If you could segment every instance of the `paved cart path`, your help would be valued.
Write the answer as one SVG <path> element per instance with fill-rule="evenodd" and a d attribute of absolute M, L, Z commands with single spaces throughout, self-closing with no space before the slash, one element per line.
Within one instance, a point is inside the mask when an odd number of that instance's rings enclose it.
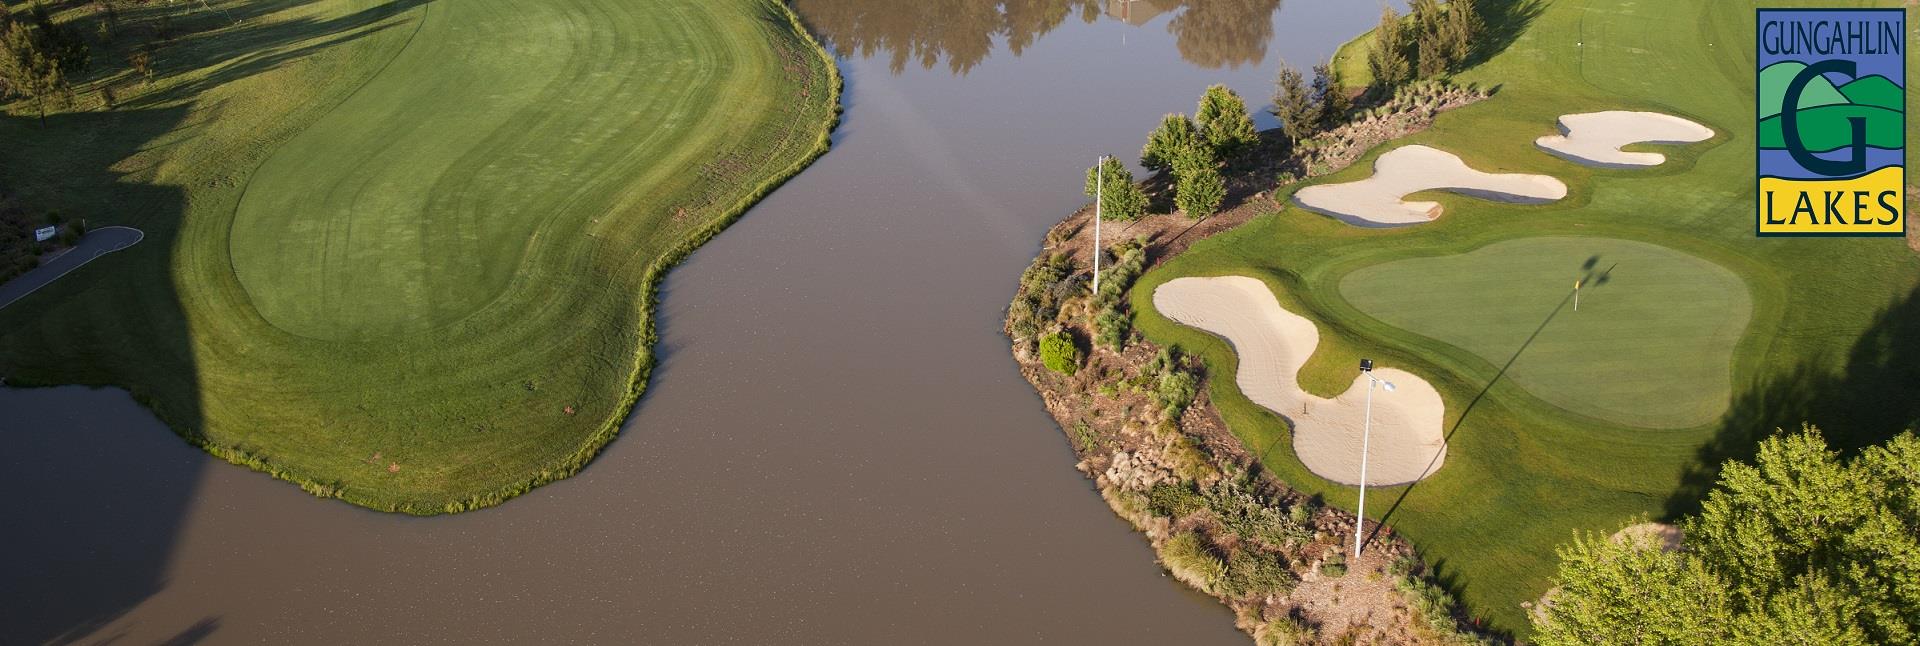
<path fill-rule="evenodd" d="M 130 247 L 144 239 L 144 233 L 137 229 L 121 226 L 107 226 L 88 232 L 75 247 L 40 266 L 0 286 L 0 308 L 4 308 L 101 256 Z"/>

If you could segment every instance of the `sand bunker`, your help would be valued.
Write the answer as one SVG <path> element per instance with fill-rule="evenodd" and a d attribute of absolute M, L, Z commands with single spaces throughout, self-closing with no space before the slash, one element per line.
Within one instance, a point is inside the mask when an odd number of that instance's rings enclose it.
<path fill-rule="evenodd" d="M 1289 419 L 1294 427 L 1294 448 L 1302 463 L 1317 475 L 1345 484 L 1358 484 L 1366 382 L 1365 375 L 1357 375 L 1352 387 L 1334 399 L 1315 397 L 1300 390 L 1296 374 L 1318 345 L 1318 332 L 1311 321 L 1283 309 L 1267 286 L 1257 279 L 1241 276 L 1179 279 L 1162 284 L 1154 293 L 1154 306 L 1169 319 L 1225 337 L 1239 354 L 1238 386 L 1249 399 Z M 1367 478 L 1370 485 L 1401 484 L 1421 480 L 1443 465 L 1447 446 L 1442 433 L 1444 405 L 1440 396 L 1424 379 L 1403 371 L 1379 367 L 1374 374 L 1397 385 L 1396 391 L 1374 390 L 1373 423 Z"/>
<path fill-rule="evenodd" d="M 1659 165 L 1667 159 L 1662 154 L 1646 152 L 1623 152 L 1620 147 L 1634 143 L 1679 144 L 1693 143 L 1713 138 L 1715 131 L 1700 124 L 1678 117 L 1653 112 L 1605 111 L 1600 112 L 1564 115 L 1559 120 L 1560 135 L 1545 136 L 1536 139 L 1536 145 L 1552 154 L 1585 165 L 1610 168 L 1639 168 Z"/>
<path fill-rule="evenodd" d="M 1304 187 L 1293 195 L 1294 202 L 1305 208 L 1340 219 L 1356 226 L 1375 227 L 1398 226 L 1428 222 L 1440 216 L 1442 208 L 1437 202 L 1408 202 L 1401 199 L 1408 194 L 1430 190 L 1445 190 L 1482 199 L 1521 203 L 1546 203 L 1564 198 L 1568 190 L 1563 183 L 1550 176 L 1526 174 L 1491 174 L 1472 169 L 1454 154 L 1426 146 L 1410 145 L 1385 153 L 1376 160 L 1374 175 L 1363 181 Z"/>

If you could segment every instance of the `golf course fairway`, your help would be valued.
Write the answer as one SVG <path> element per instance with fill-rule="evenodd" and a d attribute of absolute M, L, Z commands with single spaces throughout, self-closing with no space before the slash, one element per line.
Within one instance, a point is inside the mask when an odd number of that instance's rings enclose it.
<path fill-rule="evenodd" d="M 1724 413 L 1731 395 L 1731 359 L 1751 311 L 1747 288 L 1732 272 L 1696 258 L 1647 243 L 1592 237 L 1540 237 L 1499 242 L 1466 254 L 1402 260 L 1363 268 L 1348 275 L 1340 284 L 1341 295 L 1362 311 L 1394 326 L 1472 351 L 1494 366 L 1506 366 L 1506 377 L 1529 392 L 1570 411 L 1628 425 L 1655 428 L 1684 428 L 1709 423 Z M 1582 283 L 1579 304 L 1573 301 L 1575 281 Z"/>
<path fill-rule="evenodd" d="M 1144 275 L 1129 292 L 1138 327 L 1150 340 L 1200 356 L 1209 368 L 1209 393 L 1230 430 L 1283 482 L 1352 510 L 1357 489 L 1317 477 L 1294 455 L 1287 421 L 1251 402 L 1235 385 L 1239 360 L 1229 342 L 1156 313 L 1152 300 L 1158 287 L 1184 277 L 1246 276 L 1265 282 L 1284 309 L 1314 322 L 1321 342 L 1297 375 L 1302 389 L 1329 398 L 1350 387 L 1363 356 L 1425 377 L 1445 401 L 1446 467 L 1419 483 L 1370 491 L 1366 513 L 1408 538 L 1477 617 L 1524 638 L 1528 626 L 1523 606 L 1546 591 L 1558 562 L 1554 551 L 1580 531 L 1610 533 L 1639 519 L 1663 521 L 1694 512 L 1726 460 L 1750 459 L 1760 438 L 1812 422 L 1842 451 L 1879 443 L 1920 422 L 1920 290 L 1920 262 L 1899 238 L 1756 238 L 1755 4 L 1700 0 L 1653 3 L 1503 0 L 1476 3 L 1488 17 L 1487 56 L 1453 81 L 1500 89 L 1488 100 L 1441 114 L 1429 130 L 1380 145 L 1348 167 L 1302 184 L 1338 184 L 1367 178 L 1382 152 L 1419 144 L 1457 155 L 1475 170 L 1548 175 L 1567 184 L 1567 198 L 1549 204 L 1505 204 L 1435 191 L 1408 197 L 1439 202 L 1447 215 L 1415 227 L 1361 228 L 1290 204 L 1292 186 L 1277 190 L 1273 211 L 1199 243 Z M 1665 162 L 1647 168 L 1600 168 L 1557 157 L 1535 146 L 1536 139 L 1557 134 L 1561 116 L 1616 110 L 1669 114 L 1712 129 L 1713 138 L 1691 144 L 1629 144 L 1626 152 L 1659 152 Z M 1595 255 L 1597 274 L 1619 260 L 1610 282 L 1584 290 L 1577 319 L 1570 303 L 1527 345 Z M 1344 70 L 1364 72 L 1369 36 L 1361 36 L 1335 57 Z M 1654 267 L 1682 274 L 1656 277 L 1635 269 Z M 1892 3 L 1820 2 L 1832 6 L 1887 6 Z M 1595 320 L 1608 311 L 1635 321 Z"/>
<path fill-rule="evenodd" d="M 24 185 L 52 196 L 98 196 L 78 206 L 93 222 L 136 225 L 151 235 L 112 275 L 65 282 L 0 314 L 0 376 L 15 384 L 76 383 L 125 386 L 189 440 L 224 458 L 300 484 L 310 492 L 378 509 L 430 515 L 488 506 L 580 470 L 615 434 L 645 385 L 652 359 L 654 286 L 667 269 L 824 151 L 838 111 L 839 80 L 831 61 L 779 0 L 557 0 L 539 3 L 322 0 L 308 3 L 224 3 L 175 10 L 186 39 L 161 51 L 159 73 L 143 93 L 111 111 L 52 116 L 43 129 L 24 119 L 0 119 L 0 139 L 30 144 L 0 154 L 0 163 L 34 160 Z M 94 60 L 125 60 L 109 50 Z"/>

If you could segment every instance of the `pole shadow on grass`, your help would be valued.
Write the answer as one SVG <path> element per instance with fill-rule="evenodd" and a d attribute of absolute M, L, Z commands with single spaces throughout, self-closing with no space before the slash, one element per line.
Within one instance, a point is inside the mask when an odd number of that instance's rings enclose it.
<path fill-rule="evenodd" d="M 1546 328 L 1576 297 L 1579 287 L 1567 293 L 1563 298 L 1500 368 L 1492 379 L 1475 395 L 1443 437 L 1443 441 L 1450 445 L 1452 439 L 1478 404 L 1482 401 L 1492 388 L 1500 382 L 1520 357 L 1538 338 Z M 1425 474 L 1430 473 L 1438 459 L 1438 455 L 1422 472 L 1423 476 L 1406 486 L 1364 542 L 1369 543 L 1376 538 L 1414 488 L 1424 481 Z M 1584 285 L 1590 283 L 1597 287 L 1611 282 L 1611 272 L 1618 267 L 1618 262 L 1599 272 L 1593 271 L 1600 261 L 1600 256 L 1589 257 L 1583 264 L 1578 284 Z"/>
<path fill-rule="evenodd" d="M 122 387 L 131 395 L 78 387 L 0 391 L 0 489 L 0 516 L 10 523 L 0 542 L 0 615 L 0 642 L 56 644 L 110 642 L 125 638 L 123 616 L 166 587 L 171 557 L 206 470 L 226 467 L 199 450 L 151 429 L 154 416 L 192 442 L 204 426 L 194 340 L 176 286 L 195 277 L 175 273 L 189 197 L 180 186 L 157 184 L 147 163 L 198 135 L 198 128 L 223 108 L 202 92 L 401 25 L 394 17 L 426 0 L 398 0 L 333 18 L 268 21 L 267 15 L 301 8 L 321 0 L 265 0 L 219 7 L 201 3 L 146 3 L 123 11 L 112 39 L 100 37 L 101 14 L 84 11 L 64 12 L 92 48 L 93 69 L 75 81 L 80 96 L 92 96 L 109 83 L 125 97 L 114 110 L 21 115 L 0 118 L 0 195 L 20 209 L 58 210 L 91 226 L 128 225 L 148 234 L 141 244 L 99 259 L 0 311 L 0 379 L 12 388 L 72 384 Z M 184 617 L 164 644 L 196 644 L 217 632 L 220 619 L 210 614 L 201 620 Z M 154 80 L 150 87 L 128 68 L 127 55 L 152 43 Z"/>

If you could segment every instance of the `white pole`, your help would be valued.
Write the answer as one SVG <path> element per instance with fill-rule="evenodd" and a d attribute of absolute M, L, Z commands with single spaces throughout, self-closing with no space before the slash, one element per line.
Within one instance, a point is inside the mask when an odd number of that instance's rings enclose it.
<path fill-rule="evenodd" d="M 1356 567 L 1361 552 L 1362 538 L 1365 518 L 1364 513 L 1364 507 L 1366 487 L 1366 474 L 1367 460 L 1370 441 L 1371 397 L 1376 380 L 1369 372 L 1368 376 L 1369 382 L 1366 397 L 1365 416 L 1363 424 L 1363 443 L 1362 460 L 1360 472 L 1360 488 L 1354 540 L 1354 551 L 1353 555 Z"/>
<path fill-rule="evenodd" d="M 1101 205 L 1103 197 L 1104 163 L 1105 155 L 1096 160 L 1096 201 L 1095 224 L 1095 238 L 1093 250 L 1093 292 L 1097 295 L 1099 290 L 1101 245 L 1100 235 Z"/>

